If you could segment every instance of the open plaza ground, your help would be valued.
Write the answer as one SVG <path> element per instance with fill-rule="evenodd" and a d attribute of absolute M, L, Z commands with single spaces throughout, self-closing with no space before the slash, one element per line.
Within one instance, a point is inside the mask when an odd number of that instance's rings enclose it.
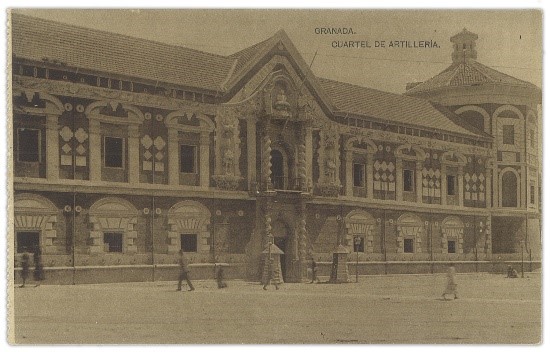
<path fill-rule="evenodd" d="M 215 281 L 195 281 L 195 291 L 176 292 L 176 282 L 151 282 L 81 285 L 51 285 L 14 287 L 14 315 L 13 336 L 16 344 L 238 344 L 294 344 L 298 343 L 313 344 L 355 343 L 362 344 L 538 344 L 541 339 L 541 273 L 526 273 L 525 278 L 507 279 L 504 274 L 471 273 L 456 275 L 460 298 L 446 301 L 441 298 L 446 282 L 445 274 L 421 275 L 365 276 L 359 278 L 359 283 L 335 284 L 283 284 L 278 291 L 272 286 L 265 292 L 260 284 L 241 281 L 228 281 L 229 288 L 217 290 Z"/>

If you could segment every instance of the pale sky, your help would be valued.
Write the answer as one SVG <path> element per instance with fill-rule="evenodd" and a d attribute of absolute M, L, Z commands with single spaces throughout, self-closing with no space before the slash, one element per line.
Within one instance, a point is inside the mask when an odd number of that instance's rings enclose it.
<path fill-rule="evenodd" d="M 316 11 L 311 10 L 83 10 L 20 10 L 31 15 L 86 27 L 99 29 L 188 47 L 217 54 L 228 55 L 268 38 L 280 29 L 284 29 L 309 65 L 316 51 L 317 55 L 312 65 L 313 72 L 318 76 L 403 94 L 407 82 L 426 80 L 446 68 L 451 62 L 452 47 L 449 38 L 464 28 L 479 35 L 477 43 L 478 61 L 502 72 L 533 83 L 540 87 L 542 83 L 542 15 L 539 11 L 503 10 L 482 11 L 448 10 L 419 11 L 373 10 Z M 375 40 L 437 41 L 439 48 L 374 48 Z M 366 40 L 373 48 L 332 48 L 333 41 L 347 41 Z M 353 28 L 354 35 L 337 35 L 315 34 L 315 28 Z"/>

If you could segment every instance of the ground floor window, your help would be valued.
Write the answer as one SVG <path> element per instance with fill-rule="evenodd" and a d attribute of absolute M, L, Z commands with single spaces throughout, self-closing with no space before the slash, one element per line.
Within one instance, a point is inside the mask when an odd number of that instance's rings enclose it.
<path fill-rule="evenodd" d="M 406 238 L 405 240 L 404 238 L 404 253 L 414 253 L 414 239 L 410 238 Z"/>
<path fill-rule="evenodd" d="M 198 249 L 197 242 L 197 235 L 195 234 L 181 234 L 180 239 L 181 237 L 181 250 L 184 252 L 197 252 L 197 247 Z"/>
<path fill-rule="evenodd" d="M 451 240 L 447 242 L 448 249 L 448 253 L 456 253 L 456 242 L 457 241 Z"/>
<path fill-rule="evenodd" d="M 105 251 L 110 252 L 122 252 L 122 233 L 104 233 L 104 239 Z"/>
<path fill-rule="evenodd" d="M 39 232 L 18 232 L 17 234 L 16 241 L 17 253 L 30 252 L 34 252 L 39 246 Z"/>

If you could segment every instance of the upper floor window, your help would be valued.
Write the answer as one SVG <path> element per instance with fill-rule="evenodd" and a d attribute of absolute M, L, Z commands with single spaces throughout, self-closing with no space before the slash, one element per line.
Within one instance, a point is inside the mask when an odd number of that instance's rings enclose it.
<path fill-rule="evenodd" d="M 124 139 L 116 137 L 109 137 L 105 136 L 104 139 L 104 163 L 105 167 L 123 168 L 124 143 Z"/>
<path fill-rule="evenodd" d="M 514 125 L 503 125 L 503 144 L 514 145 Z"/>
<path fill-rule="evenodd" d="M 356 187 L 364 187 L 365 185 L 365 165 L 363 164 L 353 164 L 353 185 Z"/>
<path fill-rule="evenodd" d="M 530 140 L 530 146 L 531 148 L 535 148 L 535 131 L 533 130 L 529 130 Z"/>
<path fill-rule="evenodd" d="M 188 145 L 180 145 L 180 172 L 185 173 L 196 173 L 196 146 Z"/>
<path fill-rule="evenodd" d="M 414 170 L 404 169 L 403 172 L 403 191 L 408 192 L 413 192 L 414 190 Z"/>
<path fill-rule="evenodd" d="M 535 187 L 534 185 L 530 185 L 530 204 L 535 204 Z"/>
<path fill-rule="evenodd" d="M 447 195 L 455 195 L 456 193 L 456 177 L 453 175 L 447 175 Z"/>
<path fill-rule="evenodd" d="M 20 128 L 17 130 L 18 146 L 18 161 L 23 162 L 40 162 L 40 130 L 34 129 Z"/>

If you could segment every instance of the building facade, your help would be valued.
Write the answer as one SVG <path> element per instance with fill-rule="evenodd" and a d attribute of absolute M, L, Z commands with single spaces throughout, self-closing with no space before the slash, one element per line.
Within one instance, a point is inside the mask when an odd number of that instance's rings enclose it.
<path fill-rule="evenodd" d="M 92 282 L 173 279 L 178 250 L 185 251 L 196 277 L 213 277 L 213 262 L 229 263 L 226 273 L 232 278 L 260 279 L 264 257 L 262 252 L 270 241 L 283 251 L 281 266 L 284 281 L 297 282 L 303 280 L 308 259 L 314 257 L 328 275 L 334 251 L 340 246 L 352 254 L 348 270 L 364 274 L 438 271 L 451 260 L 466 270 L 490 270 L 501 263 L 518 260 L 523 253 L 540 266 L 540 114 L 541 92 L 538 87 L 496 71 L 476 62 L 475 34 L 464 31 L 451 38 L 454 45 L 453 65 L 428 81 L 408 85 L 404 96 L 316 77 L 283 31 L 260 43 L 226 57 L 189 49 L 12 14 L 12 77 L 13 246 L 16 267 L 23 252 L 41 248 L 47 276 L 54 282 Z"/>

